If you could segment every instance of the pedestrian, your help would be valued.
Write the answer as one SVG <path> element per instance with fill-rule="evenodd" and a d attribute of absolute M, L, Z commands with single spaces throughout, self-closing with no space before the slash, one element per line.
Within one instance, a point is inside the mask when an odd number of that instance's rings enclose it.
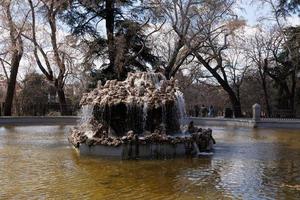
<path fill-rule="evenodd" d="M 184 133 L 187 135 L 191 134 L 196 132 L 196 128 L 195 128 L 193 120 L 192 122 L 191 120 L 188 126 L 188 130 Z"/>
<path fill-rule="evenodd" d="M 215 113 L 214 114 L 215 111 L 213 106 L 211 104 L 208 111 L 208 117 L 214 117 Z"/>
<path fill-rule="evenodd" d="M 206 117 L 208 112 L 208 110 L 204 104 L 202 104 L 200 111 L 201 109 L 201 117 Z"/>
<path fill-rule="evenodd" d="M 194 107 L 195 113 L 195 117 L 198 117 L 199 116 L 199 112 L 200 110 L 198 105 L 195 105 Z"/>

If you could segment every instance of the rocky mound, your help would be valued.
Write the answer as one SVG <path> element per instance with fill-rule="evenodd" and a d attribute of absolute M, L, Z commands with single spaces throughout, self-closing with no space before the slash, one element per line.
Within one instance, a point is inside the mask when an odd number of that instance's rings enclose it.
<path fill-rule="evenodd" d="M 81 106 L 92 106 L 92 114 L 95 119 L 105 125 L 108 129 L 108 134 L 112 136 L 122 136 L 131 130 L 138 134 L 143 134 L 143 132 L 148 131 L 152 132 L 163 123 L 167 134 L 173 134 L 180 131 L 180 120 L 182 112 L 182 106 L 179 99 L 182 98 L 182 94 L 177 87 L 175 79 L 170 80 L 166 80 L 162 74 L 158 73 L 130 73 L 125 81 L 119 81 L 113 80 L 107 81 L 104 86 L 100 86 L 89 93 L 83 95 L 81 102 Z"/>
<path fill-rule="evenodd" d="M 161 73 L 131 73 L 125 81 L 117 81 L 115 80 L 107 81 L 104 86 L 100 85 L 95 89 L 89 93 L 83 95 L 81 102 L 83 113 L 82 120 L 79 126 L 73 128 L 68 139 L 77 149 L 82 143 L 91 146 L 98 145 L 113 146 L 117 147 L 123 144 L 135 145 L 144 144 L 174 144 L 183 143 L 190 148 L 197 143 L 200 150 L 207 150 L 212 139 L 211 130 L 197 129 L 190 123 L 187 136 L 181 133 L 180 126 L 185 113 L 185 106 L 183 96 L 177 86 L 177 82 L 173 79 L 168 81 Z"/>
<path fill-rule="evenodd" d="M 149 144 L 174 144 L 183 143 L 187 145 L 187 147 L 193 148 L 194 141 L 197 144 L 200 151 L 204 151 L 209 150 L 210 146 L 210 142 L 214 140 L 212 136 L 212 129 L 199 129 L 187 135 L 175 136 L 167 135 L 163 127 L 156 129 L 153 133 L 145 132 L 145 135 L 140 135 L 136 134 L 132 131 L 128 131 L 126 135 L 121 137 L 108 136 L 103 125 L 92 119 L 89 123 L 81 125 L 72 129 L 72 133 L 69 137 L 69 142 L 78 148 L 81 144 L 85 144 L 89 146 L 99 145 L 112 146 L 117 147 L 123 144 L 140 144 L 144 145 Z"/>

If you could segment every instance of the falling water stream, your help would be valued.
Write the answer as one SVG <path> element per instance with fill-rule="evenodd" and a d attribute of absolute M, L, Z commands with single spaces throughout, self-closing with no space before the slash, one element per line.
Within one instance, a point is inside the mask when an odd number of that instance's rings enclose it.
<path fill-rule="evenodd" d="M 185 125 L 186 123 L 186 115 L 187 117 L 186 113 L 185 102 L 183 93 L 178 90 L 175 93 L 177 105 L 179 118 L 180 122 L 181 125 Z"/>
<path fill-rule="evenodd" d="M 160 128 L 164 127 L 167 134 L 177 134 L 180 130 L 180 123 L 182 126 L 185 122 L 185 104 L 183 95 L 176 86 L 176 80 L 168 80 L 160 73 L 145 73 L 141 73 L 129 74 L 126 80 L 117 82 L 108 81 L 104 86 L 100 92 L 98 88 L 89 93 L 89 97 L 85 98 L 83 102 L 90 105 L 95 105 L 94 109 L 84 106 L 82 110 L 82 118 L 81 122 L 87 122 L 92 113 L 94 116 L 95 120 L 101 123 L 105 123 L 116 135 L 121 136 L 126 135 L 130 130 L 137 134 L 141 134 L 147 132 L 152 132 Z M 86 99 L 96 99 L 96 100 L 87 101 Z M 96 98 L 98 94 L 100 98 Z"/>
<path fill-rule="evenodd" d="M 145 100 L 143 106 L 143 113 L 142 111 L 143 118 L 142 116 L 143 122 L 142 120 L 143 126 L 142 124 L 143 131 L 144 131 L 146 127 L 147 117 L 148 113 L 147 115 L 148 107 L 147 100 Z"/>
<path fill-rule="evenodd" d="M 80 115 L 81 119 L 80 120 L 80 124 L 82 124 L 86 123 L 91 119 L 93 115 L 92 116 L 93 112 L 93 106 L 91 105 L 86 105 L 82 106 Z"/>

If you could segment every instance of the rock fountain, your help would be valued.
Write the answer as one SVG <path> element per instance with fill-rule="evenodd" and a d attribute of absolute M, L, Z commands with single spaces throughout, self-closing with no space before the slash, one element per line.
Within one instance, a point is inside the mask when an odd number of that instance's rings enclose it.
<path fill-rule="evenodd" d="M 202 152 L 211 150 L 213 142 L 212 133 L 211 129 L 197 129 L 193 127 L 189 127 L 188 131 L 182 133 L 181 128 L 186 122 L 184 99 L 182 94 L 179 90 L 176 79 L 168 80 L 160 73 L 142 73 L 130 73 L 125 81 L 110 80 L 106 82 L 103 87 L 100 83 L 98 87 L 89 93 L 83 95 L 81 100 L 82 110 L 82 118 L 79 125 L 73 128 L 68 138 L 71 143 L 83 154 L 90 154 L 106 156 L 116 156 L 124 159 L 128 159 L 141 157 L 158 158 L 165 158 Z"/>

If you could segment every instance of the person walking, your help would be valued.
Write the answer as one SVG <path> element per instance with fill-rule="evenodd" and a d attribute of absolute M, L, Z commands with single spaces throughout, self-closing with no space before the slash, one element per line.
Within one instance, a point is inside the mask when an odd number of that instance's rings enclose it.
<path fill-rule="evenodd" d="M 208 117 L 214 117 L 215 113 L 214 115 L 215 110 L 214 112 L 214 108 L 211 104 L 208 111 Z"/>
<path fill-rule="evenodd" d="M 198 105 L 195 105 L 194 107 L 195 113 L 195 117 L 198 117 L 199 115 L 199 110 L 200 110 Z"/>
<path fill-rule="evenodd" d="M 205 107 L 203 103 L 200 110 L 201 110 L 201 117 L 207 117 L 208 109 L 207 111 L 206 105 Z"/>

